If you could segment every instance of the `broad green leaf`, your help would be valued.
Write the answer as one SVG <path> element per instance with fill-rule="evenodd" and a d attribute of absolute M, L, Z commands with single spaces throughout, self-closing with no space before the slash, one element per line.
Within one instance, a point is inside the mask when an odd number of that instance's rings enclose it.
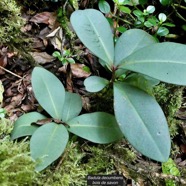
<path fill-rule="evenodd" d="M 15 121 L 13 130 L 11 134 L 11 139 L 13 140 L 17 138 L 26 136 L 31 135 L 36 131 L 37 128 L 38 130 L 38 126 L 34 125 L 30 125 L 33 123 L 37 121 L 38 120 L 45 119 L 47 118 L 43 115 L 39 113 L 35 112 L 31 112 L 26 114 L 25 114 L 21 116 Z"/>
<path fill-rule="evenodd" d="M 157 43 L 150 46 L 148 46 L 137 51 L 123 60 L 122 59 L 121 66 L 118 68 L 126 69 L 144 74 L 159 80 L 169 83 L 181 85 L 186 85 L 186 52 L 186 46 L 182 44 L 167 42 L 163 42 L 165 43 Z"/>
<path fill-rule="evenodd" d="M 61 125 L 54 123 L 48 123 L 38 128 L 32 136 L 30 142 L 30 146 L 31 156 L 37 163 L 36 167 L 36 171 L 40 171 L 44 169 L 58 158 L 60 157 L 64 150 L 68 141 L 69 135 L 67 129 L 62 125 Z"/>
<path fill-rule="evenodd" d="M 54 75 L 50 72 L 40 67 L 35 67 L 32 73 L 32 78 L 31 78 L 34 94 L 36 98 L 39 103 L 48 113 L 50 115 L 54 118 L 57 119 L 61 119 L 62 116 L 61 115 L 65 98 L 65 91 L 63 86 L 59 79 Z"/>
<path fill-rule="evenodd" d="M 109 3 L 104 0 L 99 0 L 98 6 L 101 12 L 106 13 L 106 14 L 110 12 L 110 7 Z"/>
<path fill-rule="evenodd" d="M 149 34 L 146 32 L 142 30 L 138 29 L 130 29 L 122 34 L 118 40 L 115 47 L 115 60 L 114 62 L 115 66 L 119 65 L 122 60 L 131 54 L 140 49 L 146 46 L 150 45 L 154 43 L 156 43 L 155 39 Z"/>
<path fill-rule="evenodd" d="M 97 143 L 103 144 L 108 143 L 121 139 L 123 136 L 123 135 L 120 130 L 114 116 L 110 114 L 102 112 L 94 112 L 96 113 L 84 114 L 79 116 L 69 121 L 68 120 L 68 125 L 71 127 L 67 129 L 78 136 L 79 136 L 92 142 Z"/>
<path fill-rule="evenodd" d="M 160 83 L 160 81 L 153 78 L 151 78 L 147 76 L 141 74 L 135 73 L 134 73 L 130 75 L 125 79 L 125 83 L 132 85 L 146 92 L 151 95 L 153 95 L 153 87 L 158 84 Z"/>
<path fill-rule="evenodd" d="M 109 81 L 106 79 L 101 77 L 95 76 L 91 76 L 87 78 L 86 78 L 84 82 L 85 87 L 87 91 L 92 92 L 97 92 L 101 90 L 107 85 L 109 84 Z"/>
<path fill-rule="evenodd" d="M 154 98 L 143 91 L 137 88 L 127 84 L 123 83 L 114 83 L 114 108 L 116 119 L 118 123 L 120 128 L 124 135 L 133 146 L 136 149 L 144 155 L 152 159 L 162 162 L 167 161 L 170 153 L 170 137 L 166 119 L 160 107 Z"/>
<path fill-rule="evenodd" d="M 78 94 L 67 92 L 65 92 L 65 100 L 62 113 L 62 121 L 65 122 L 77 116 L 79 116 L 77 115 L 81 112 L 82 106 L 82 102 L 81 98 Z"/>
<path fill-rule="evenodd" d="M 73 27 L 76 33 L 85 46 L 97 56 L 107 63 L 109 67 L 113 65 L 114 55 L 114 50 L 113 35 L 111 31 L 110 25 L 101 12 L 98 11 L 93 9 L 87 9 L 85 10 L 78 10 L 72 13 L 70 20 Z"/>

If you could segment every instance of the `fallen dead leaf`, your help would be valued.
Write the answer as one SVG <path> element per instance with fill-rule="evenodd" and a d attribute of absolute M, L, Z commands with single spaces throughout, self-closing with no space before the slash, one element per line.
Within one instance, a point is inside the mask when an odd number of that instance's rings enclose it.
<path fill-rule="evenodd" d="M 62 46 L 63 32 L 61 27 L 56 28 L 53 32 L 52 32 L 46 36 L 48 39 L 49 37 L 49 39 L 51 43 L 54 47 L 54 48 L 59 50 L 60 52 L 62 48 Z"/>
<path fill-rule="evenodd" d="M 56 18 L 56 14 L 52 12 L 41 12 L 43 13 L 39 13 L 34 16 L 30 19 L 30 22 L 33 22 L 39 24 L 37 23 L 41 23 L 49 25 L 50 29 L 51 27 L 52 29 L 55 24 Z"/>
<path fill-rule="evenodd" d="M 54 61 L 55 58 L 54 57 L 50 55 L 45 52 L 30 52 L 31 55 L 38 64 L 43 64 L 48 63 Z"/>
<path fill-rule="evenodd" d="M 91 72 L 88 72 L 84 69 L 88 67 L 83 64 L 76 63 L 74 64 L 70 64 L 71 69 L 73 77 L 80 78 L 86 78 L 90 76 L 91 74 Z M 66 72 L 66 67 L 65 65 L 63 66 L 60 68 L 59 67 L 59 72 L 67 73 Z"/>

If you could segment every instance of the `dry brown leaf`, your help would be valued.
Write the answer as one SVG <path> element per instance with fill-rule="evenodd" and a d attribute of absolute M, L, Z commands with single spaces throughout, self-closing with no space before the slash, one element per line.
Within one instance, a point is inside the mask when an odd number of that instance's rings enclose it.
<path fill-rule="evenodd" d="M 39 13 L 34 16 L 30 19 L 30 22 L 39 23 L 41 23 L 49 25 L 49 26 L 51 29 L 54 25 L 56 20 L 56 16 L 55 13 L 49 12 L 41 12 L 43 13 Z"/>
<path fill-rule="evenodd" d="M 90 72 L 86 72 L 84 69 L 86 66 L 83 64 L 76 63 L 74 64 L 69 64 L 71 65 L 71 69 L 73 77 L 80 78 L 85 78 L 90 76 L 91 74 Z M 65 73 L 66 73 L 66 67 L 64 66 L 60 68 L 59 67 L 59 71 Z"/>
<path fill-rule="evenodd" d="M 39 38 L 34 38 L 32 39 L 33 43 L 33 49 L 41 49 L 39 50 L 45 49 L 45 46 L 43 40 Z"/>
<path fill-rule="evenodd" d="M 57 49 L 61 51 L 62 47 L 62 42 L 63 32 L 61 27 L 56 28 L 53 32 L 52 32 L 46 36 L 46 37 L 50 39 L 51 44 L 53 45 L 55 49 Z"/>
<path fill-rule="evenodd" d="M 43 64 L 48 63 L 54 61 L 55 58 L 54 57 L 50 55 L 45 52 L 30 52 L 30 53 L 34 59 L 38 64 Z"/>

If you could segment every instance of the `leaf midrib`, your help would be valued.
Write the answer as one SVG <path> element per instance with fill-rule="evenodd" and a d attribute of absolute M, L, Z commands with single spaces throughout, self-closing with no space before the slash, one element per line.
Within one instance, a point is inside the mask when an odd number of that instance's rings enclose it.
<path fill-rule="evenodd" d="M 89 16 L 87 16 L 87 18 L 91 25 L 94 31 L 95 34 L 96 32 L 96 35 L 102 46 L 109 61 L 109 64 L 112 64 L 113 63 L 112 58 L 109 54 L 109 53 L 106 48 L 102 39 L 102 36 L 101 38 L 97 31 L 94 25 L 89 18 Z"/>
<path fill-rule="evenodd" d="M 148 137 L 149 135 L 155 145 L 158 149 L 158 150 L 162 156 L 163 158 L 163 156 L 160 150 L 159 149 L 159 148 L 154 139 L 152 136 L 152 134 L 151 136 L 146 125 L 145 126 L 145 122 L 143 122 L 143 120 L 138 113 L 136 109 L 132 103 L 132 102 L 129 98 L 125 93 L 123 90 L 122 93 L 124 93 L 124 96 L 127 101 L 128 99 L 128 101 L 130 105 L 137 114 L 137 115 L 144 127 L 148 134 Z"/>

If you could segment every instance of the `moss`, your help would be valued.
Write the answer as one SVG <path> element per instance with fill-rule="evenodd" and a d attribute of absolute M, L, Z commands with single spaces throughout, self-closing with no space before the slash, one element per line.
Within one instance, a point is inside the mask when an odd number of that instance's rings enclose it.
<path fill-rule="evenodd" d="M 10 137 L 10 133 L 12 129 L 12 125 L 9 121 L 5 119 L 1 119 L 0 122 L 0 163 L 0 185 L 5 186 L 27 185 L 32 185 L 37 179 L 37 174 L 38 173 L 34 172 L 34 168 L 35 164 L 34 163 L 31 159 L 29 155 L 29 146 L 28 142 L 24 141 L 22 141 L 19 143 L 11 141 Z"/>
<path fill-rule="evenodd" d="M 23 42 L 22 35 L 22 34 L 20 30 L 24 23 L 23 18 L 22 20 L 21 15 L 20 8 L 19 8 L 14 0 L 4 0 L 0 1 L 0 12 L 1 16 L 0 17 L 0 42 L 2 46 L 3 44 L 13 46 L 19 44 Z"/>
<path fill-rule="evenodd" d="M 105 145 L 101 145 L 95 146 L 91 144 L 92 145 L 85 145 L 81 146 L 79 143 L 71 141 L 68 145 L 65 153 L 62 157 L 62 161 L 59 167 L 56 169 L 56 164 L 53 168 L 51 167 L 47 169 L 42 172 L 43 177 L 42 178 L 42 183 L 39 184 L 61 186 L 61 185 L 65 186 L 69 186 L 69 182 L 71 186 L 82 186 L 86 185 L 86 178 L 88 174 L 111 174 L 116 172 L 115 165 L 114 167 L 114 163 L 112 160 L 108 155 L 108 152 L 111 150 Z"/>
<path fill-rule="evenodd" d="M 165 114 L 169 126 L 169 130 L 172 137 L 176 136 L 178 134 L 178 130 L 180 122 L 176 117 L 176 114 L 179 109 L 180 108 L 182 103 L 182 99 L 183 87 L 173 85 L 162 83 L 161 84 L 155 87 L 154 90 L 154 94 L 156 99 L 162 108 Z"/>
<path fill-rule="evenodd" d="M 81 145 L 80 142 L 74 142 L 71 138 L 71 141 L 69 142 L 65 151 L 61 158 L 55 162 L 50 166 L 44 170 L 42 172 L 38 173 L 34 170 L 35 164 L 32 160 L 29 153 L 29 140 L 25 139 L 18 142 L 13 142 L 10 138 L 10 134 L 12 130 L 12 123 L 5 119 L 1 119 L 0 122 L 0 185 L 5 186 L 31 185 L 40 186 L 49 186 L 47 185 L 56 186 L 69 186 L 69 182 L 71 186 L 82 186 L 86 185 L 86 176 L 89 174 L 107 174 L 116 173 L 115 163 L 108 154 L 110 154 L 114 148 L 116 153 L 120 152 L 120 156 L 124 152 L 117 151 L 118 146 L 116 144 L 110 145 L 96 145 L 91 143 L 88 145 Z"/>

